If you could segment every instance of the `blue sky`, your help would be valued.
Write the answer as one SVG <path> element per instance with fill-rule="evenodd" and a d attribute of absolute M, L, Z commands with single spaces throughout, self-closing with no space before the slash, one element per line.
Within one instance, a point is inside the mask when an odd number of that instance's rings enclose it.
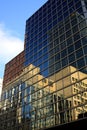
<path fill-rule="evenodd" d="M 5 64 L 13 58 L 23 50 L 24 44 L 24 40 L 25 28 L 26 20 L 34 13 L 46 2 L 48 1 L 46 0 L 0 0 L 0 78 L 4 78 L 3 77 L 4 72 Z"/>

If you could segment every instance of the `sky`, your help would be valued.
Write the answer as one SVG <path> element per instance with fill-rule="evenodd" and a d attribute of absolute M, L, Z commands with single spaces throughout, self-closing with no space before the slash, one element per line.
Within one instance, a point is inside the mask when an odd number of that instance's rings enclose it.
<path fill-rule="evenodd" d="M 0 78 L 3 78 L 4 74 L 5 64 L 9 62 L 9 61 L 20 53 L 24 48 L 24 38 L 25 30 L 26 20 L 31 16 L 46 2 L 48 1 L 46 0 L 0 0 Z"/>

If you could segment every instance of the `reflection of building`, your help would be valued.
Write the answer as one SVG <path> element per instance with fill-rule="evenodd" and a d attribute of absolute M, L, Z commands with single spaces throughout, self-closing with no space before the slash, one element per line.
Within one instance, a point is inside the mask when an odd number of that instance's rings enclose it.
<path fill-rule="evenodd" d="M 85 113 L 87 110 L 87 105 L 82 105 L 87 102 L 87 91 L 86 93 L 87 87 L 87 83 L 86 74 L 83 73 L 79 71 L 77 72 L 76 68 L 71 66 L 67 67 L 51 76 L 48 78 L 46 78 L 40 74 L 40 69 L 31 64 L 30 65 L 23 69 L 22 73 L 10 82 L 7 83 L 7 89 L 5 88 L 4 92 L 3 90 L 2 98 L 4 101 L 2 102 L 2 106 L 3 106 L 1 110 L 2 112 L 5 111 L 10 114 L 9 117 L 13 115 L 7 111 L 10 109 L 11 113 L 15 108 L 15 115 L 12 116 L 16 119 L 15 120 L 11 120 L 10 125 L 14 123 L 15 125 L 19 125 L 21 128 L 23 123 L 25 123 L 24 128 L 28 129 L 30 126 L 33 130 L 37 128 L 39 129 L 41 128 L 53 126 L 53 125 L 65 123 L 74 120 L 78 119 L 78 117 L 83 111 L 83 109 Z M 2 118 L 6 119 L 7 115 L 7 114 Z M 7 125 L 3 125 L 7 127 L 8 123 L 7 121 Z M 64 76 L 63 78 L 62 80 L 62 76 Z"/>
<path fill-rule="evenodd" d="M 55 88 L 59 91 L 57 92 L 60 93 L 64 96 L 65 99 L 69 99 L 71 101 L 72 105 L 73 116 L 72 118 L 73 120 L 78 118 L 78 115 L 84 111 L 85 113 L 87 110 L 87 104 L 86 106 L 87 100 L 87 76 L 86 74 L 81 72 L 74 67 L 70 66 L 67 67 L 57 73 L 56 72 L 54 76 L 53 74 L 50 78 L 52 81 L 53 79 L 55 83 L 57 88 Z M 86 105 L 83 105 L 84 104 Z"/>
<path fill-rule="evenodd" d="M 56 85 L 53 80 L 48 80 L 50 79 L 46 78 L 39 74 L 40 73 L 40 69 L 36 67 L 31 64 L 26 69 L 25 67 L 25 72 L 28 74 L 24 76 L 25 80 L 28 76 L 29 80 L 27 80 L 28 86 L 30 86 L 31 92 L 31 108 L 32 106 L 31 113 L 31 125 L 32 129 L 36 128 L 40 129 L 39 128 L 49 127 L 58 123 L 64 123 L 66 118 L 67 121 L 71 121 L 72 119 L 72 111 L 70 110 L 71 106 L 71 100 L 65 99 L 64 101 L 64 98 L 62 94 L 55 93 L 56 89 Z M 65 112 L 62 110 L 66 108 L 67 110 Z M 55 114 L 58 113 L 57 115 Z"/>
<path fill-rule="evenodd" d="M 22 123 L 24 123 L 25 128 L 29 128 L 30 127 L 28 123 L 31 121 L 31 127 L 32 129 L 37 128 L 49 127 L 56 124 L 65 123 L 65 120 L 70 121 L 72 120 L 72 111 L 70 110 L 71 108 L 71 100 L 65 99 L 64 98 L 62 93 L 59 94 L 57 91 L 55 94 L 56 89 L 56 85 L 53 80 L 49 80 L 49 79 L 44 77 L 41 75 L 40 74 L 40 70 L 39 68 L 34 66 L 32 64 L 27 67 L 23 69 L 22 73 L 11 81 L 6 84 L 7 88 L 6 87 L 2 94 L 2 101 L 1 116 L 1 118 L 4 111 L 5 113 L 5 117 L 4 115 L 3 120 L 7 118 L 11 118 L 16 120 L 10 120 L 10 126 L 8 121 L 3 123 L 3 121 L 1 121 L 1 124 L 3 124 L 3 127 L 1 128 L 6 128 L 8 125 L 8 129 L 11 126 L 11 127 L 15 125 L 16 126 L 17 124 L 21 126 Z M 14 115 L 10 115 L 12 114 L 10 112 L 14 113 Z M 13 110 L 15 110 L 15 114 L 13 111 Z M 67 109 L 65 112 L 64 109 Z M 9 112 L 9 109 L 11 111 Z M 56 114 L 57 112 L 57 116 Z M 9 117 L 8 115 L 9 114 Z"/>
<path fill-rule="evenodd" d="M 48 0 L 45 4 L 28 19 L 27 18 L 26 24 L 24 44 L 24 51 L 22 52 L 16 57 L 6 64 L 5 69 L 3 84 L 1 107 L 1 118 L 5 116 L 7 109 L 10 116 L 10 112 L 15 109 L 15 116 L 9 117 L 7 122 L 10 122 L 10 126 L 13 130 L 13 128 L 21 130 L 25 130 L 30 129 L 32 130 L 50 127 L 61 124 L 65 124 L 69 122 L 77 120 L 80 118 L 84 118 L 87 111 L 87 69 L 87 19 L 86 21 L 87 15 L 87 4 L 86 0 L 77 0 L 79 1 L 73 0 Z M 0 125 L 5 124 L 5 120 L 1 120 Z M 15 126 L 12 126 L 12 122 L 15 117 Z M 6 125 L 7 129 L 10 128 Z"/>

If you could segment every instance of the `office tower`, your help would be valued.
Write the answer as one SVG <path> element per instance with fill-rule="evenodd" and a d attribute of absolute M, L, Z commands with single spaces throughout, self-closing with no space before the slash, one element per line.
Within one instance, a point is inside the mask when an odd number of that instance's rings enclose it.
<path fill-rule="evenodd" d="M 26 20 L 25 36 L 24 43 L 24 50 L 22 55 L 17 61 L 19 63 L 13 62 L 15 58 L 11 61 L 6 64 L 4 76 L 2 96 L 1 109 L 0 119 L 4 118 L 1 121 L 2 130 L 6 128 L 9 130 L 13 130 L 17 129 L 22 130 L 37 130 L 49 128 L 69 123 L 73 121 L 78 121 L 81 117 L 83 120 L 86 116 L 87 110 L 87 0 L 48 0 L 44 5 L 33 14 L 30 18 Z M 11 116 L 11 112 L 15 113 Z M 15 68 L 18 70 L 15 72 Z M 8 120 L 5 118 L 8 117 Z"/>
<path fill-rule="evenodd" d="M 7 83 L 11 81 L 19 75 L 20 75 L 23 69 L 24 63 L 24 51 L 23 51 L 15 57 L 5 65 L 4 76 L 3 84 L 3 88 L 5 88 Z"/>
<path fill-rule="evenodd" d="M 42 71 L 42 75 L 47 76 L 48 76 L 60 70 L 66 66 L 72 65 L 73 66 L 79 69 L 83 68 L 82 69 L 81 71 L 83 71 L 87 74 L 87 69 L 86 67 L 87 63 L 86 52 L 87 54 L 86 41 L 87 40 L 86 35 L 87 30 L 86 28 L 87 24 L 86 15 L 87 15 L 86 10 L 86 1 L 75 0 L 71 1 L 65 0 L 48 0 L 48 2 L 43 6 L 34 14 L 26 21 L 25 41 L 25 65 L 26 67 L 29 63 L 33 63 L 36 66 L 40 67 Z"/>

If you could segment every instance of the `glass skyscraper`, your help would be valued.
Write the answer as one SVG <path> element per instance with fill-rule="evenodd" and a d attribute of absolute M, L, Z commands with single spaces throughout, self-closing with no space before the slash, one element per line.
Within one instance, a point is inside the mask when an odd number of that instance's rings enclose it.
<path fill-rule="evenodd" d="M 3 130 L 6 128 L 6 130 L 39 130 L 53 127 L 57 125 L 61 125 L 65 124 L 82 119 L 87 118 L 87 0 L 48 0 L 44 5 L 33 14 L 30 18 L 26 20 L 25 36 L 24 43 L 24 51 L 12 60 L 6 64 L 5 68 L 3 84 L 2 97 L 0 105 L 0 121 L 1 119 L 0 125 Z M 11 116 L 11 112 L 13 113 Z"/>
<path fill-rule="evenodd" d="M 34 14 L 26 21 L 25 41 L 25 66 L 29 65 L 31 63 L 35 65 L 40 67 L 42 75 L 46 76 L 46 77 L 55 72 L 59 71 L 65 67 L 71 65 L 79 69 L 84 69 L 81 71 L 87 72 L 86 64 L 87 65 L 86 55 L 87 51 L 86 44 L 86 40 L 87 40 L 86 36 L 87 28 L 86 30 L 87 22 L 86 18 L 87 16 L 86 1 L 74 0 L 48 0 L 46 4 L 44 5 Z"/>

